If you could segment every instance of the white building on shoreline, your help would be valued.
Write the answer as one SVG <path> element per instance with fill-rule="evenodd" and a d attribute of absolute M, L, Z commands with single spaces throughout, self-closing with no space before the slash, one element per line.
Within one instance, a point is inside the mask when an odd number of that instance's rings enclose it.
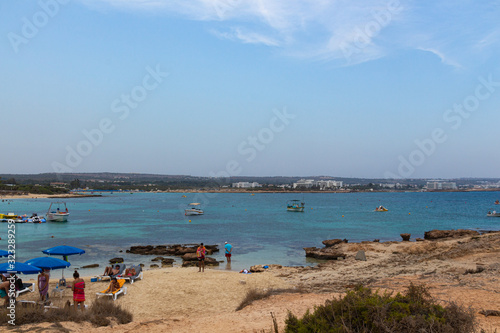
<path fill-rule="evenodd" d="M 455 182 L 447 182 L 435 181 L 426 182 L 428 183 L 426 184 L 427 190 L 456 190 L 457 188 L 457 186 Z"/>
<path fill-rule="evenodd" d="M 262 185 L 256 182 L 251 182 L 253 183 L 247 182 L 239 182 L 237 183 L 233 183 L 232 186 L 234 188 L 252 188 L 261 187 Z"/>
<path fill-rule="evenodd" d="M 313 179 L 301 179 L 294 183 L 293 184 L 293 188 L 311 188 L 316 186 L 320 188 L 322 190 L 327 189 L 340 188 L 344 185 L 342 181 L 328 180 L 320 180 L 316 181 Z"/>

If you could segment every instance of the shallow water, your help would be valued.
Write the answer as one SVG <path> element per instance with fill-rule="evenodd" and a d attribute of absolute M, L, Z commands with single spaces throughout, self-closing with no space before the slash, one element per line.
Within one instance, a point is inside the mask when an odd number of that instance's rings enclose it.
<path fill-rule="evenodd" d="M 67 223 L 16 224 L 16 259 L 23 262 L 34 257 L 43 256 L 42 250 L 59 245 L 75 246 L 86 250 L 85 255 L 69 257 L 72 267 L 95 263 L 101 264 L 100 268 L 82 271 L 83 275 L 92 275 L 103 270 L 103 266 L 111 257 L 124 257 L 127 264 L 145 263 L 148 268 L 152 257 L 128 254 L 124 251 L 133 245 L 194 243 L 217 244 L 222 248 L 225 240 L 233 244 L 233 255 L 232 270 L 241 270 L 255 264 L 310 265 L 317 261 L 306 259 L 303 247 L 321 246 L 324 239 L 346 238 L 350 241 L 374 240 L 401 240 L 400 233 L 411 233 L 412 239 L 423 236 L 425 231 L 436 229 L 455 229 L 500 230 L 500 218 L 486 218 L 487 211 L 499 208 L 492 203 L 500 198 L 500 192 L 460 192 L 434 193 L 420 192 L 416 193 L 355 193 L 349 194 L 327 193 L 291 194 L 241 193 L 200 194 L 188 193 L 184 199 L 181 193 L 122 193 L 106 194 L 102 197 L 70 199 L 66 200 L 71 216 Z M 44 215 L 52 199 L 25 199 L 0 202 L 0 213 L 30 214 L 34 212 Z M 307 210 L 303 213 L 286 212 L 286 201 L 292 199 L 304 199 Z M 205 212 L 203 216 L 184 216 L 183 208 L 190 202 L 200 202 Z M 7 223 L 0 223 L 0 249 L 7 249 Z M 373 212 L 374 208 L 380 205 L 387 207 L 389 212 Z M 222 251 L 212 257 L 223 261 L 224 255 Z M 178 266 L 183 260 L 174 257 Z M 229 268 L 222 263 L 220 269 Z"/>

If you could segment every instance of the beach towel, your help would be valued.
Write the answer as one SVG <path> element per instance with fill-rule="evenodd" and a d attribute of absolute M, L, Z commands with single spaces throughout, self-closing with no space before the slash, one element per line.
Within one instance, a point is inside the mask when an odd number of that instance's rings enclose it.
<path fill-rule="evenodd" d="M 49 285 L 47 277 L 44 275 L 43 275 L 38 278 L 39 283 L 39 291 L 41 296 L 46 296 L 48 292 L 49 288 Z"/>
<path fill-rule="evenodd" d="M 74 301 L 78 302 L 82 302 L 85 301 L 85 292 L 84 294 L 85 282 L 83 281 L 81 281 L 74 284 L 74 288 L 73 297 Z"/>
<path fill-rule="evenodd" d="M 120 290 L 123 286 L 125 282 L 125 280 L 123 279 L 118 279 L 117 281 L 119 285 L 119 288 L 112 292 L 111 294 L 114 294 Z M 107 289 L 100 292 L 103 294 L 106 294 L 110 292 L 107 292 Z"/>

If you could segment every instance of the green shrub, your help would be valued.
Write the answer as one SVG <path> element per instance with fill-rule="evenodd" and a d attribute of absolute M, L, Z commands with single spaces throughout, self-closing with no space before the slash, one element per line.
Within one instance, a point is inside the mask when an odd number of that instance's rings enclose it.
<path fill-rule="evenodd" d="M 402 332 L 413 333 L 422 332 L 461 333 L 476 332 L 476 322 L 472 310 L 464 308 L 453 303 L 445 307 L 438 304 L 433 300 L 426 286 L 418 286 L 411 284 L 403 295 L 399 294 L 373 292 L 371 289 L 360 286 L 349 292 L 342 298 L 325 301 L 325 305 L 316 307 L 312 313 L 308 311 L 300 320 L 289 311 L 286 321 L 285 333 L 324 332 Z"/>

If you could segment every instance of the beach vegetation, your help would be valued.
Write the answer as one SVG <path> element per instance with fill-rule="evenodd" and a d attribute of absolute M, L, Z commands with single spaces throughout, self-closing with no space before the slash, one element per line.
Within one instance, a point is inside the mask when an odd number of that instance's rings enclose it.
<path fill-rule="evenodd" d="M 444 306 L 437 303 L 431 296 L 427 287 L 423 285 L 417 285 L 411 284 L 403 294 L 381 293 L 362 286 L 357 286 L 343 297 L 326 301 L 324 305 L 316 307 L 313 312 L 307 311 L 303 317 L 299 318 L 289 312 L 285 323 L 285 333 L 322 332 L 404 332 L 412 333 L 423 332 L 461 333 L 477 332 L 477 323 L 472 309 L 463 307 L 451 302 Z"/>
<path fill-rule="evenodd" d="M 32 304 L 27 304 L 24 306 L 16 306 L 15 319 L 16 326 L 28 324 L 35 324 L 44 322 L 53 323 L 57 323 L 69 321 L 79 323 L 88 322 L 97 327 L 104 326 L 108 326 L 113 323 L 124 324 L 130 323 L 133 319 L 133 315 L 129 310 L 125 309 L 108 299 L 96 299 L 89 307 L 86 311 L 76 310 L 67 303 L 65 307 L 45 309 L 43 306 Z M 8 315 L 8 309 L 0 309 L 0 326 L 7 326 L 10 319 Z"/>
<path fill-rule="evenodd" d="M 236 309 L 236 311 L 239 311 L 251 304 L 255 301 L 265 299 L 271 296 L 276 295 L 287 293 L 302 293 L 305 291 L 301 288 L 273 289 L 269 289 L 261 290 L 253 288 L 248 290 L 244 298 Z"/>

